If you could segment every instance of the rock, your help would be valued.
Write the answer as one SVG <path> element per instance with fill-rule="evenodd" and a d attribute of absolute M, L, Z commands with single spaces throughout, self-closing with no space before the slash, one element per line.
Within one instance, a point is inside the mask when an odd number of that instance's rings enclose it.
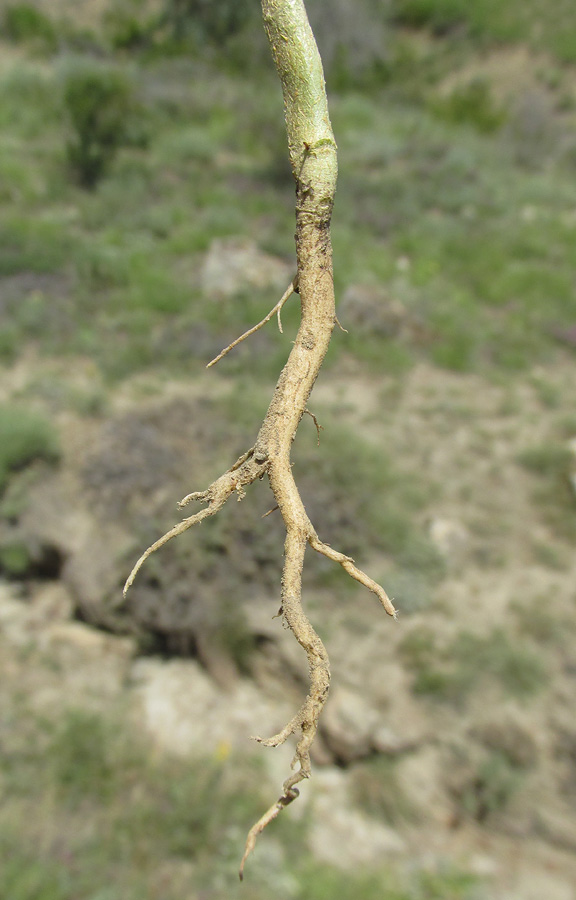
<path fill-rule="evenodd" d="M 499 872 L 501 867 L 498 862 L 494 857 L 484 853 L 474 853 L 467 861 L 467 870 L 472 874 L 481 879 L 494 878 Z"/>
<path fill-rule="evenodd" d="M 571 884 L 554 874 L 535 868 L 527 867 L 515 882 L 512 890 L 499 895 L 497 900 L 545 900 L 574 900 L 575 894 Z"/>
<path fill-rule="evenodd" d="M 13 646 L 24 646 L 37 643 L 41 643 L 52 623 L 68 619 L 72 611 L 72 600 L 66 588 L 59 582 L 45 584 L 35 593 L 31 601 L 24 601 L 18 598 L 13 588 L 8 585 L 2 585 L 0 592 L 0 624 L 4 638 Z"/>
<path fill-rule="evenodd" d="M 400 835 L 394 830 L 369 817 L 345 807 L 339 807 L 339 798 L 332 798 L 322 810 L 316 805 L 316 816 L 310 831 L 310 847 L 315 857 L 319 860 L 342 869 L 354 869 L 360 866 L 381 866 L 384 858 L 401 854 L 406 851 L 406 844 Z"/>
<path fill-rule="evenodd" d="M 72 596 L 63 583 L 58 581 L 43 583 L 34 594 L 32 602 L 34 607 L 45 621 L 51 622 L 58 621 L 64 621 L 70 619 L 73 613 L 74 605 Z"/>
<path fill-rule="evenodd" d="M 224 747 L 249 748 L 250 735 L 268 736 L 277 732 L 295 711 L 276 701 L 272 702 L 263 696 L 252 682 L 246 679 L 239 679 L 231 692 L 221 691 L 194 660 L 172 660 L 167 662 L 150 658 L 141 658 L 132 665 L 131 678 L 134 691 L 139 701 L 141 718 L 147 731 L 160 749 L 184 756 L 194 752 L 204 755 L 219 751 Z"/>
<path fill-rule="evenodd" d="M 59 473 L 41 483 L 34 491 L 34 502 L 22 514 L 20 528 L 30 542 L 35 541 L 51 551 L 61 570 L 59 574 L 63 584 L 73 597 L 75 606 L 81 610 L 84 617 L 95 622 L 104 621 L 102 602 L 109 595 L 118 594 L 122 575 L 117 566 L 118 558 L 126 546 L 131 546 L 131 538 L 113 521 L 107 522 L 105 526 L 94 515 L 72 479 L 65 479 Z"/>
<path fill-rule="evenodd" d="M 286 678 L 291 676 L 295 683 L 306 688 L 308 684 L 307 660 L 304 650 L 297 642 L 291 632 L 282 625 L 282 619 L 278 616 L 279 602 L 278 596 L 255 595 L 247 597 L 243 605 L 243 614 L 248 631 L 259 639 L 262 645 L 254 660 L 255 669 L 253 675 L 263 687 L 269 687 L 270 677 L 277 680 L 284 690 L 286 685 Z"/>
<path fill-rule="evenodd" d="M 60 671 L 62 688 L 66 685 L 65 695 L 67 702 L 73 705 L 83 705 L 90 698 L 116 697 L 122 692 L 136 648 L 132 639 L 104 633 L 80 622 L 57 622 L 47 628 L 38 635 L 38 645 Z M 48 702 L 54 701 L 54 690 L 47 689 L 44 694 Z"/>
<path fill-rule="evenodd" d="M 9 587 L 0 588 L 0 638 L 2 645 L 0 656 L 4 663 L 12 667 L 12 677 L 18 681 L 30 707 L 44 715 L 60 715 L 63 707 L 107 708 L 110 700 L 119 696 L 124 688 L 128 668 L 135 649 L 132 640 L 100 632 L 82 623 L 59 618 L 70 610 L 70 598 L 59 584 L 43 586 L 30 603 L 17 599 Z"/>
<path fill-rule="evenodd" d="M 410 741 L 402 740 L 399 735 L 385 725 L 376 728 L 372 736 L 372 747 L 376 752 L 392 756 L 404 752 L 414 746 L 414 742 Z"/>
<path fill-rule="evenodd" d="M 376 285 L 354 284 L 347 288 L 338 306 L 338 315 L 343 327 L 388 338 L 400 338 L 417 342 L 423 339 L 426 331 L 424 324 L 398 300 L 392 297 L 385 288 Z"/>
<path fill-rule="evenodd" d="M 135 651 L 135 645 L 133 639 L 117 637 L 95 629 L 80 622 L 58 622 L 47 629 L 45 633 L 43 643 L 50 645 L 51 649 L 65 648 L 77 654 L 85 661 L 96 658 L 104 658 L 111 653 L 126 658 L 132 657 Z"/>
<path fill-rule="evenodd" d="M 504 753 L 512 764 L 520 768 L 526 768 L 534 766 L 538 760 L 539 750 L 537 742 L 534 736 L 534 729 L 529 720 L 518 711 L 512 708 L 497 710 L 482 721 L 474 725 L 471 731 L 472 736 L 481 741 L 488 749 Z"/>
<path fill-rule="evenodd" d="M 452 827 L 454 819 L 454 810 L 444 789 L 444 771 L 438 750 L 430 745 L 422 747 L 413 753 L 400 758 L 396 764 L 396 776 L 399 787 L 405 795 L 409 804 L 418 814 L 421 819 L 427 819 L 443 827 Z"/>
<path fill-rule="evenodd" d="M 566 811 L 541 807 L 537 813 L 536 830 L 547 842 L 558 848 L 572 853 L 576 853 L 576 820 L 572 810 Z"/>
<path fill-rule="evenodd" d="M 310 848 L 317 859 L 340 869 L 352 870 L 359 866 L 382 866 L 383 858 L 396 856 L 406 851 L 406 843 L 396 831 L 377 820 L 351 808 L 347 790 L 347 780 L 345 774 L 333 768 L 315 773 L 315 788 L 312 803 L 312 822 L 309 834 Z"/>
<path fill-rule="evenodd" d="M 282 260 L 261 251 L 255 243 L 241 238 L 214 239 L 211 244 L 204 260 L 201 275 L 201 284 L 203 292 L 215 299 L 231 297 L 244 290 L 264 290 L 269 288 L 282 293 L 288 286 L 294 274 L 292 267 Z M 280 297 L 271 296 L 271 307 Z"/>
<path fill-rule="evenodd" d="M 454 563 L 460 560 L 468 546 L 469 542 L 469 535 L 467 529 L 458 521 L 440 517 L 436 517 L 431 520 L 429 527 L 429 535 L 432 542 L 438 551 L 445 559 L 449 563 Z"/>
<path fill-rule="evenodd" d="M 30 606 L 17 598 L 8 585 L 0 585 L 0 630 L 3 638 L 8 644 L 18 647 L 26 646 L 30 641 L 30 626 L 31 613 Z"/>
<path fill-rule="evenodd" d="M 319 731 L 326 748 L 339 764 L 345 764 L 379 753 L 395 755 L 405 752 L 419 743 L 414 727 L 410 727 L 410 736 L 404 730 L 402 738 L 385 723 L 383 711 L 369 698 L 369 694 L 348 687 L 336 686 L 332 690 L 321 719 Z"/>
<path fill-rule="evenodd" d="M 327 747 L 342 765 L 372 754 L 374 743 L 374 734 L 382 726 L 381 715 L 370 703 L 366 697 L 348 688 L 337 686 L 332 691 L 324 711 L 320 727 L 321 733 Z"/>

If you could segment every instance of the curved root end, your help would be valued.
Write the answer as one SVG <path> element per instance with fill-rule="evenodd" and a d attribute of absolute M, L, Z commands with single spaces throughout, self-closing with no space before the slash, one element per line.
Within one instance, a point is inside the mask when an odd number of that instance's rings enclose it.
<path fill-rule="evenodd" d="M 131 571 L 126 581 L 122 593 L 124 599 L 127 595 L 128 591 L 133 583 L 138 572 L 146 560 L 154 551 L 152 544 L 139 559 Z"/>
<path fill-rule="evenodd" d="M 241 881 L 243 880 L 245 863 L 255 847 L 257 838 L 271 821 L 273 821 L 284 808 L 296 799 L 299 795 L 298 789 L 293 786 L 287 788 L 285 784 L 283 794 L 266 812 L 255 824 L 250 830 L 247 837 L 244 854 L 241 861 L 239 869 L 239 877 Z"/>
<path fill-rule="evenodd" d="M 198 522 L 208 514 L 208 509 L 205 509 L 193 516 L 183 520 L 167 532 L 160 538 L 147 548 L 135 564 L 126 581 L 123 590 L 123 597 L 125 597 L 135 578 L 145 561 L 158 549 L 163 546 L 174 537 L 179 535 Z"/>
<path fill-rule="evenodd" d="M 274 748 L 283 744 L 296 730 L 300 725 L 302 721 L 302 713 L 300 712 L 278 733 L 268 738 L 263 738 L 258 736 L 254 736 L 253 739 L 264 746 Z"/>
<path fill-rule="evenodd" d="M 382 586 L 377 583 L 355 565 L 353 559 L 335 550 L 327 544 L 321 541 L 315 533 L 309 538 L 309 542 L 313 549 L 330 559 L 340 564 L 349 575 L 357 581 L 366 587 L 377 596 L 388 615 L 397 620 L 398 612 Z"/>
<path fill-rule="evenodd" d="M 279 739 L 277 735 L 270 738 L 263 738 L 259 736 L 252 736 L 252 739 L 258 743 L 266 747 L 273 748 L 280 746 L 283 741 Z"/>
<path fill-rule="evenodd" d="M 173 538 L 183 533 L 206 518 L 212 516 L 219 511 L 235 490 L 241 498 L 244 486 L 251 484 L 265 472 L 267 467 L 263 464 L 250 465 L 255 447 L 251 447 L 224 473 L 209 486 L 206 490 L 190 493 L 176 505 L 181 509 L 193 501 L 199 501 L 207 504 L 204 508 L 192 515 L 182 520 L 151 545 L 147 549 L 138 560 L 127 579 L 123 589 L 123 596 L 125 597 L 143 563 L 148 559 L 150 555 Z M 248 464 L 243 471 L 239 472 L 244 463 Z"/>

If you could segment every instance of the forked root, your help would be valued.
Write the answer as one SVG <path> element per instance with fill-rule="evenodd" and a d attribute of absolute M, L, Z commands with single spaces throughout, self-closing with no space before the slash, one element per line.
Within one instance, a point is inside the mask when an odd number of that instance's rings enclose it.
<path fill-rule="evenodd" d="M 151 555 L 175 537 L 183 533 L 193 526 L 212 516 L 222 508 L 231 495 L 236 491 L 241 498 L 244 486 L 251 484 L 265 473 L 267 468 L 266 459 L 262 462 L 257 462 L 255 458 L 255 449 L 253 446 L 245 453 L 222 475 L 217 479 L 204 491 L 190 493 L 176 505 L 181 509 L 193 501 L 198 501 L 208 504 L 203 508 L 193 515 L 182 520 L 146 549 L 134 566 L 127 579 L 123 589 L 123 596 L 125 597 L 137 574 L 144 563 Z"/>
<path fill-rule="evenodd" d="M 396 610 L 383 588 L 356 566 L 351 558 L 320 541 L 308 518 L 288 466 L 286 474 L 291 483 L 291 511 L 296 513 L 296 522 L 288 517 L 283 497 L 278 495 L 278 505 L 285 519 L 287 530 L 282 588 L 282 604 L 280 614 L 306 653 L 309 670 L 309 692 L 303 705 L 280 732 L 266 739 L 255 737 L 256 741 L 267 747 L 273 748 L 281 745 L 293 734 L 300 733 L 291 767 L 295 770 L 284 782 L 282 796 L 267 811 L 249 831 L 239 873 L 242 880 L 246 861 L 254 848 L 258 837 L 271 821 L 300 794 L 295 786 L 311 776 L 310 752 L 317 730 L 320 716 L 328 696 L 330 684 L 330 669 L 327 651 L 304 611 L 301 600 L 303 562 L 307 543 L 318 552 L 341 565 L 349 575 L 375 593 L 390 616 L 396 618 Z M 180 509 L 194 501 L 202 502 L 206 505 L 193 515 L 182 520 L 149 547 L 138 560 L 127 579 L 124 591 L 125 595 L 142 565 L 150 555 L 169 541 L 220 510 L 233 493 L 243 496 L 245 487 L 267 473 L 273 486 L 278 481 L 273 455 L 261 438 L 262 431 L 256 445 L 247 451 L 224 473 L 205 490 L 188 494 L 178 505 Z"/>
<path fill-rule="evenodd" d="M 301 735 L 291 767 L 297 769 L 284 783 L 282 796 L 250 830 L 240 868 L 240 877 L 242 880 L 245 863 L 255 846 L 257 837 L 288 803 L 296 799 L 295 785 L 311 776 L 310 750 L 316 734 L 321 713 L 328 697 L 330 682 L 330 672 L 328 655 L 322 642 L 304 612 L 301 602 L 301 582 L 302 564 L 306 540 L 318 552 L 338 563 L 354 578 L 376 594 L 389 615 L 396 618 L 397 613 L 385 590 L 356 566 L 351 558 L 322 543 L 309 523 L 308 533 L 305 541 L 297 534 L 288 529 L 285 551 L 285 561 L 283 579 L 282 614 L 289 628 L 306 652 L 308 660 L 310 684 L 308 696 L 300 709 L 278 733 L 266 739 L 255 737 L 257 741 L 267 747 L 274 748 L 280 746 L 293 734 L 299 731 Z"/>

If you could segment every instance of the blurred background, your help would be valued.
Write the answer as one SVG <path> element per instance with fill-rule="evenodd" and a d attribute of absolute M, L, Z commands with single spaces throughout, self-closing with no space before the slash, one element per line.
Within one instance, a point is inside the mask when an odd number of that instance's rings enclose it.
<path fill-rule="evenodd" d="M 176 500 L 209 484 L 252 443 L 298 324 L 297 299 L 284 307 L 282 335 L 273 321 L 207 373 L 205 364 L 274 305 L 294 275 L 294 192 L 287 159 L 281 95 L 254 0 L 53 0 L 0 3 L 0 894 L 4 900 L 206 900 L 247 896 L 260 900 L 575 900 L 576 868 L 575 602 L 576 598 L 576 5 L 564 0 L 309 0 L 307 5 L 323 56 L 341 170 L 332 232 L 340 323 L 310 404 L 322 430 L 305 416 L 294 449 L 295 473 L 317 532 L 383 583 L 402 614 L 392 623 L 372 596 L 323 558 L 306 559 L 305 604 L 332 657 L 333 686 L 314 752 L 315 774 L 297 802 L 261 837 L 240 893 L 236 873 L 247 830 L 275 798 L 288 771 L 291 748 L 265 752 L 249 736 L 276 732 L 302 701 L 308 683 L 304 654 L 274 616 L 278 611 L 283 531 L 265 483 L 149 560 L 123 606 L 120 588 L 140 552 L 177 520 Z"/>

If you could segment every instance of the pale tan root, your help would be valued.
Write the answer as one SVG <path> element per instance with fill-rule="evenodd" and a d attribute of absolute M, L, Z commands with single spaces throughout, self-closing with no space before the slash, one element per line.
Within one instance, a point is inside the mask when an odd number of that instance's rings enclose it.
<path fill-rule="evenodd" d="M 177 503 L 177 508 L 182 509 L 191 502 L 197 500 L 203 502 L 210 499 L 210 493 L 216 484 L 223 478 L 236 471 L 253 455 L 255 448 L 251 447 L 250 449 L 240 456 L 221 478 L 214 482 L 207 490 L 199 492 L 193 492 L 187 495 Z"/>
<path fill-rule="evenodd" d="M 205 491 L 191 493 L 180 502 L 180 508 L 195 500 L 205 504 L 203 509 L 174 526 L 139 558 L 126 583 L 125 592 L 148 556 L 168 541 L 219 510 L 234 492 L 241 499 L 247 486 L 266 474 L 286 528 L 286 537 L 280 613 L 306 654 L 309 672 L 309 692 L 300 709 L 280 732 L 268 739 L 256 739 L 266 746 L 277 747 L 293 734 L 299 733 L 291 774 L 283 784 L 283 794 L 250 830 L 240 868 L 240 878 L 260 832 L 298 795 L 296 785 L 311 775 L 310 750 L 330 687 L 330 671 L 327 651 L 306 615 L 301 603 L 303 561 L 307 545 L 342 566 L 349 575 L 375 593 L 389 615 L 396 616 L 395 608 L 383 588 L 356 567 L 353 560 L 320 541 L 308 517 L 292 475 L 290 449 L 327 350 L 336 320 L 335 310 L 330 225 L 337 175 L 336 146 L 329 119 L 322 66 L 302 0 L 262 0 L 264 23 L 282 86 L 285 106 L 290 160 L 296 186 L 296 237 L 297 275 L 281 299 L 264 319 L 223 350 L 208 366 L 213 365 L 277 314 L 281 330 L 280 311 L 293 291 L 300 294 L 301 321 L 294 344 L 276 385 L 274 393 L 254 446 Z"/>
<path fill-rule="evenodd" d="M 261 518 L 265 518 L 267 517 L 280 508 L 277 504 L 261 516 Z"/>
<path fill-rule="evenodd" d="M 282 297 L 269 313 L 257 324 L 243 334 L 224 349 L 212 360 L 207 364 L 206 368 L 210 368 L 217 363 L 226 355 L 243 341 L 259 330 L 262 327 L 277 313 L 279 332 L 283 333 L 281 318 L 281 310 L 283 306 L 290 297 L 296 291 L 297 281 L 296 276 L 292 281 Z"/>
<path fill-rule="evenodd" d="M 253 447 L 237 460 L 235 464 L 216 480 L 204 491 L 190 493 L 177 505 L 181 508 L 193 500 L 198 500 L 209 504 L 193 515 L 182 520 L 151 545 L 147 549 L 137 561 L 127 579 L 123 589 L 123 596 L 125 597 L 143 563 L 156 551 L 173 538 L 183 533 L 193 526 L 218 512 L 233 493 L 242 491 L 244 485 L 250 484 L 265 473 L 266 465 L 255 461 Z"/>
<path fill-rule="evenodd" d="M 258 821 L 249 834 L 241 866 L 241 878 L 246 860 L 255 846 L 257 837 L 288 803 L 281 802 L 298 783 L 311 775 L 310 751 L 317 729 L 320 716 L 328 695 L 330 683 L 329 661 L 325 648 L 305 615 L 301 605 L 300 592 L 293 596 L 283 597 L 282 612 L 290 628 L 307 653 L 310 673 L 310 689 L 306 700 L 298 712 L 281 731 L 266 740 L 256 736 L 255 740 L 267 747 L 278 747 L 297 731 L 301 730 L 301 735 L 292 764 L 293 768 L 300 766 L 285 782 L 283 797 Z M 351 576 L 376 594 L 389 615 L 396 619 L 397 612 L 383 588 L 356 566 L 351 558 L 335 550 L 321 541 L 311 526 L 307 541 L 313 549 L 340 564 Z M 287 548 L 283 584 L 287 577 L 287 567 L 290 572 L 299 568 L 299 557 L 290 558 L 289 551 L 291 542 L 287 539 Z M 289 604 L 289 615 L 286 614 L 286 600 Z"/>
<path fill-rule="evenodd" d="M 239 872 L 239 879 L 243 880 L 245 862 L 255 846 L 257 837 L 266 827 L 270 822 L 274 820 L 283 809 L 299 796 L 299 791 L 295 788 L 284 789 L 284 794 L 267 811 L 255 824 L 250 830 L 247 837 L 245 849 L 240 865 Z"/>
<path fill-rule="evenodd" d="M 314 414 L 307 408 L 303 411 L 311 417 L 315 425 L 317 433 L 317 445 L 320 446 L 320 431 L 323 430 L 323 426 L 320 425 L 317 418 L 315 414 Z"/>
<path fill-rule="evenodd" d="M 335 550 L 327 544 L 320 541 L 316 535 L 310 538 L 309 542 L 313 549 L 330 559 L 340 564 L 350 576 L 366 587 L 377 596 L 388 615 L 396 619 L 398 612 L 387 594 L 381 586 L 361 570 L 356 567 L 353 559 Z"/>

